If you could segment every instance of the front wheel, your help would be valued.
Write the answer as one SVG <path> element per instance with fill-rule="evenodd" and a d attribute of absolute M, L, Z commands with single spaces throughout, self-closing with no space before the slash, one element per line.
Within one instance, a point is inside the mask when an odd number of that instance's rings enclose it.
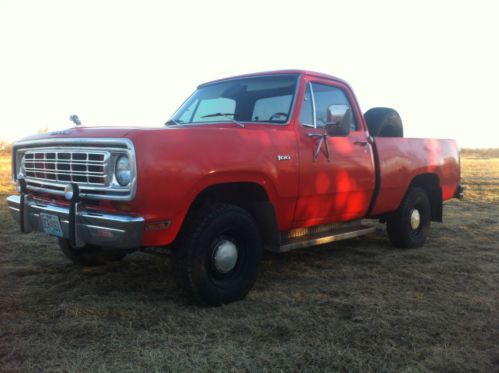
<path fill-rule="evenodd" d="M 175 253 L 175 274 L 177 283 L 199 302 L 209 305 L 220 305 L 243 299 L 252 287 L 256 278 L 262 254 L 262 242 L 259 230 L 252 216 L 245 210 L 237 206 L 225 204 L 216 204 L 207 206 L 194 213 L 186 219 Z"/>
<path fill-rule="evenodd" d="M 108 262 L 113 262 L 122 260 L 126 256 L 127 252 L 119 249 L 106 249 L 93 245 L 86 245 L 80 248 L 73 248 L 68 239 L 59 238 L 58 243 L 64 255 L 75 264 L 83 266 L 89 266 L 102 265 Z"/>
<path fill-rule="evenodd" d="M 398 210 L 387 219 L 387 231 L 390 241 L 395 247 L 406 248 L 415 248 L 423 246 L 425 244 L 431 221 L 431 209 L 429 200 L 425 190 L 415 187 L 410 189 L 401 204 Z"/>

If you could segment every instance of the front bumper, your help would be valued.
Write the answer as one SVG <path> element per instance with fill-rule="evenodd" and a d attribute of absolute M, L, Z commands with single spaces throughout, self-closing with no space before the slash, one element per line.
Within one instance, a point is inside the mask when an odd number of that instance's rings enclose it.
<path fill-rule="evenodd" d="M 110 214 L 90 211 L 83 209 L 77 209 L 74 216 L 75 226 L 75 238 L 78 247 L 88 244 L 111 248 L 132 249 L 140 247 L 144 230 L 144 219 L 141 217 L 133 217 L 125 215 Z M 7 204 L 12 216 L 20 224 L 24 224 L 21 228 L 23 232 L 38 231 L 43 232 L 42 221 L 41 223 L 40 213 L 48 214 L 58 216 L 64 238 L 70 239 L 70 209 L 66 207 L 43 203 L 34 200 L 27 195 L 25 195 L 23 208 L 21 208 L 21 197 L 17 195 L 12 195 L 7 198 Z M 21 210 L 23 213 L 24 219 L 21 219 Z"/>

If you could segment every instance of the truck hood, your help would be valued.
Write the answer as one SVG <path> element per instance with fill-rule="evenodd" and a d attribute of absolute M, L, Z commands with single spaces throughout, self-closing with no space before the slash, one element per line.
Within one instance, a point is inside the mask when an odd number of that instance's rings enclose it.
<path fill-rule="evenodd" d="M 86 127 L 84 126 L 74 127 L 62 130 L 53 131 L 46 133 L 29 136 L 22 139 L 18 142 L 31 141 L 52 139 L 75 138 L 132 138 L 138 135 L 154 136 L 158 134 L 173 133 L 181 133 L 189 131 L 197 131 L 202 130 L 201 132 L 217 129 L 237 129 L 238 127 L 232 123 L 223 122 L 221 123 L 210 123 L 209 125 L 191 126 L 171 126 L 163 127 L 159 126 L 155 127 L 133 126 L 127 127 L 114 127 L 108 126 L 96 127 Z"/>
<path fill-rule="evenodd" d="M 138 131 L 146 129 L 148 128 L 146 127 L 85 127 L 76 127 L 36 135 L 25 137 L 19 141 L 30 141 L 47 139 L 70 138 L 120 138 L 127 137 L 128 134 L 133 131 Z"/>

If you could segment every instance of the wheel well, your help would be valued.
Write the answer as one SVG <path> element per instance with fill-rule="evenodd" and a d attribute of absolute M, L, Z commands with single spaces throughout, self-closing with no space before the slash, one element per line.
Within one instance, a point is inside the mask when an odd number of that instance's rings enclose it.
<path fill-rule="evenodd" d="M 191 205 L 188 214 L 190 214 L 202 207 L 208 204 L 219 203 L 224 203 L 236 205 L 246 210 L 252 215 L 260 229 L 265 244 L 267 249 L 272 250 L 272 248 L 280 245 L 280 235 L 274 207 L 265 190 L 262 186 L 256 183 L 248 182 L 238 182 L 236 183 L 228 183 L 212 185 L 208 187 L 198 194 Z"/>
<path fill-rule="evenodd" d="M 411 182 L 410 187 L 418 187 L 423 189 L 427 194 L 430 201 L 431 211 L 431 220 L 433 221 L 442 222 L 443 216 L 443 210 L 442 191 L 439 180 L 438 176 L 436 174 L 426 173 L 416 176 Z"/>

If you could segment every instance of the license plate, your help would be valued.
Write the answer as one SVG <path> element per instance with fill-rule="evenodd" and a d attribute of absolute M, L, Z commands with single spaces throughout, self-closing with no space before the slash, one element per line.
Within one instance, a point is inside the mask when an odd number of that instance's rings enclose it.
<path fill-rule="evenodd" d="M 40 213 L 40 217 L 42 224 L 43 231 L 48 234 L 51 235 L 59 237 L 63 237 L 63 233 L 62 230 L 58 216 L 44 213 Z"/>

